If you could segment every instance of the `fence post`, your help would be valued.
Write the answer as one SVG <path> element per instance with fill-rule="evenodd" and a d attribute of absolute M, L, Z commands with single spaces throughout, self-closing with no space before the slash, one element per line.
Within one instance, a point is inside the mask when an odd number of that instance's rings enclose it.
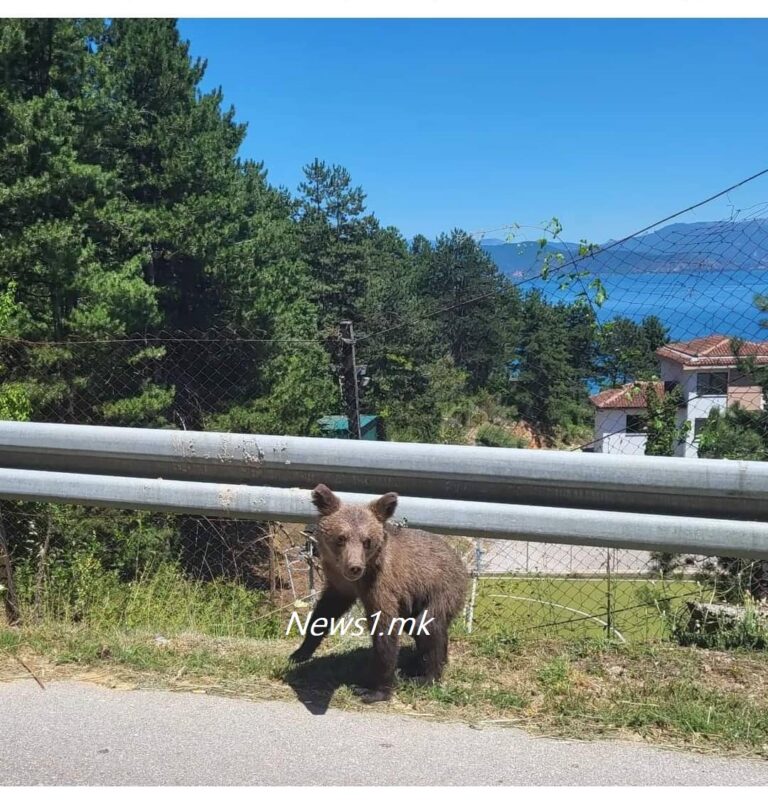
<path fill-rule="evenodd" d="M 269 536 L 267 540 L 268 544 L 268 573 L 270 593 L 270 602 L 275 605 L 276 589 L 276 571 L 275 548 L 275 527 L 270 522 L 269 527 Z"/>
<path fill-rule="evenodd" d="M 481 565 L 482 551 L 479 540 L 474 540 L 474 568 L 472 574 L 472 583 L 469 604 L 467 610 L 467 618 L 466 623 L 467 627 L 467 631 L 470 635 L 473 629 L 474 615 L 478 581 L 481 570 Z"/>
<path fill-rule="evenodd" d="M 38 564 L 35 581 L 34 604 L 34 618 L 38 621 L 42 618 L 43 596 L 47 580 L 47 562 L 51 539 L 52 531 L 52 524 L 49 517 L 46 523 L 46 535 L 38 554 Z"/>
<path fill-rule="evenodd" d="M 611 555 L 611 548 L 606 549 L 606 577 L 607 581 L 606 604 L 606 625 L 607 635 L 610 640 L 614 631 L 613 618 L 612 578 Z"/>
<path fill-rule="evenodd" d="M 0 500 L 0 580 L 5 588 L 3 592 L 4 604 L 7 622 L 11 626 L 19 624 L 21 619 L 19 605 L 14 583 L 11 557 L 3 517 L 3 504 Z"/>
<path fill-rule="evenodd" d="M 309 594 L 313 603 L 316 595 L 314 577 L 314 540 L 308 537 L 307 542 L 308 572 L 308 586 Z"/>
<path fill-rule="evenodd" d="M 526 540 L 525 547 L 525 551 L 526 555 L 525 560 L 525 569 L 526 573 L 530 573 L 529 558 L 530 546 L 530 542 Z"/>

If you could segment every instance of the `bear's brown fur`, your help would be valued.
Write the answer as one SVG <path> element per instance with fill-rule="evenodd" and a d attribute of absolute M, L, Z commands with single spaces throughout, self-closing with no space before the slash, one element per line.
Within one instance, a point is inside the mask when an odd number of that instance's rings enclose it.
<path fill-rule="evenodd" d="M 304 642 L 291 656 L 293 663 L 309 659 L 327 633 L 331 619 L 339 619 L 359 599 L 372 626 L 373 666 L 370 688 L 362 694 L 364 701 L 381 701 L 391 698 L 399 649 L 399 626 L 393 619 L 414 618 L 418 621 L 433 619 L 428 625 L 428 634 L 415 634 L 416 657 L 410 673 L 423 683 L 439 681 L 447 660 L 448 628 L 464 604 L 468 582 L 466 571 L 458 555 L 441 536 L 388 524 L 399 500 L 395 493 L 388 493 L 367 506 L 346 505 L 324 484 L 313 489 L 313 502 L 321 514 L 317 540 L 326 580 L 324 590 L 312 614 Z M 318 619 L 327 619 L 327 627 L 319 621 L 312 635 L 312 623 Z"/>

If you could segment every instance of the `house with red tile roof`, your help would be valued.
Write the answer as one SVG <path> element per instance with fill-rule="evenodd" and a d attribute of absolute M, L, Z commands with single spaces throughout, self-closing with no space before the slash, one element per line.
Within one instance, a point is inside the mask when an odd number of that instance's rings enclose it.
<path fill-rule="evenodd" d="M 651 385 L 657 394 L 662 395 L 675 387 L 680 387 L 681 401 L 677 415 L 679 425 L 689 420 L 691 426 L 686 441 L 678 446 L 677 456 L 697 457 L 697 442 L 710 411 L 715 408 L 722 409 L 737 404 L 748 410 L 763 410 L 763 390 L 744 370 L 745 365 L 768 366 L 768 342 L 740 341 L 724 335 L 715 334 L 686 341 L 668 343 L 657 350 L 660 381 L 630 383 L 617 388 L 606 389 L 589 398 L 595 409 L 595 433 L 594 452 L 644 455 L 646 440 L 645 426 L 646 396 Z"/>

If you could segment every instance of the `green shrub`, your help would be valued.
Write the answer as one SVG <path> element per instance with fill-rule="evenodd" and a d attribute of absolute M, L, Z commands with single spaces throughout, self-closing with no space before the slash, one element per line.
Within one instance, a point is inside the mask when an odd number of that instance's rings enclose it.
<path fill-rule="evenodd" d="M 475 438 L 477 445 L 493 447 L 510 448 L 525 448 L 527 444 L 526 438 L 512 435 L 503 428 L 493 424 L 484 424 L 479 429 Z"/>

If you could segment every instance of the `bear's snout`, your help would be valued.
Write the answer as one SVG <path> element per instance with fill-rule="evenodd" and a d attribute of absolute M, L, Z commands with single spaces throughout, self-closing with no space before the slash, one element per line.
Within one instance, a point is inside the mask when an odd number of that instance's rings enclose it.
<path fill-rule="evenodd" d="M 363 575 L 364 571 L 364 565 L 354 564 L 356 565 L 349 565 L 347 568 L 348 573 L 350 578 L 354 580 L 358 579 Z"/>

